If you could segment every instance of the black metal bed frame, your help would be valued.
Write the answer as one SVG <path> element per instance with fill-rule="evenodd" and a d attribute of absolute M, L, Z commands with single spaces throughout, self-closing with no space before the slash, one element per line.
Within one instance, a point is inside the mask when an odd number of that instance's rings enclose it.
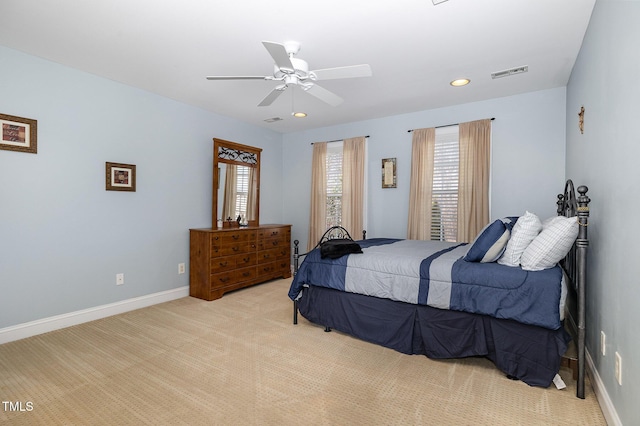
<path fill-rule="evenodd" d="M 569 281 L 568 309 L 569 328 L 576 341 L 578 375 L 576 397 L 585 399 L 585 365 L 586 303 L 587 249 L 589 245 L 587 234 L 590 198 L 586 195 L 588 188 L 584 185 L 576 188 L 580 196 L 576 197 L 573 183 L 570 179 L 565 182 L 564 193 L 557 195 L 557 215 L 571 217 L 577 216 L 579 227 L 578 236 L 570 251 L 560 263 Z M 299 241 L 294 239 L 294 252 L 293 256 L 294 268 L 294 276 L 298 273 L 299 259 L 320 246 L 323 242 L 333 239 L 352 239 L 346 229 L 340 226 L 333 226 L 326 231 L 313 249 L 301 254 L 299 252 Z M 293 303 L 293 323 L 298 324 L 298 310 L 297 299 Z M 363 231 L 363 239 L 366 239 L 366 231 Z M 325 327 L 325 331 L 330 331 L 329 327 Z"/>
<path fill-rule="evenodd" d="M 589 188 L 583 185 L 576 188 L 580 196 L 576 196 L 573 182 L 569 179 L 565 183 L 564 193 L 558 195 L 557 206 L 557 215 L 571 217 L 577 216 L 579 231 L 576 241 L 566 256 L 560 263 L 569 280 L 570 293 L 573 297 L 568 297 L 568 316 L 570 329 L 576 343 L 578 369 L 577 388 L 576 394 L 578 398 L 585 399 L 585 373 L 586 299 L 587 273 L 587 250 L 589 243 L 587 232 L 588 228 L 589 208 L 590 199 L 586 194 Z"/>

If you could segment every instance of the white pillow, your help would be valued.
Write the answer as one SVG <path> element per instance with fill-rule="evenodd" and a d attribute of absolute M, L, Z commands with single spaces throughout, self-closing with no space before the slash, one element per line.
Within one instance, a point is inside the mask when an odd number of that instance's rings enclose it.
<path fill-rule="evenodd" d="M 538 216 L 533 213 L 526 211 L 524 215 L 518 218 L 511 232 L 511 236 L 508 242 L 503 255 L 499 258 L 497 262 L 503 265 L 516 267 L 520 266 L 521 256 L 530 243 L 536 238 L 542 229 L 542 224 Z"/>
<path fill-rule="evenodd" d="M 521 260 L 522 269 L 533 271 L 541 270 L 550 268 L 556 265 L 568 252 L 578 236 L 579 228 L 577 217 L 568 217 L 558 216 L 549 221 L 545 221 L 546 226 L 527 248 L 522 255 Z"/>

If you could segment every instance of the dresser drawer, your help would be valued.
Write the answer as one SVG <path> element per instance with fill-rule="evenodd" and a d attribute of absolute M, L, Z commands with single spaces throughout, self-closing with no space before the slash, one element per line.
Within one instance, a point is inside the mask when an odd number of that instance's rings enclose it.
<path fill-rule="evenodd" d="M 240 230 L 236 231 L 222 232 L 221 235 L 221 243 L 226 244 L 244 242 L 255 241 L 256 237 L 256 231 L 252 230 Z"/>
<path fill-rule="evenodd" d="M 242 254 L 234 256 L 235 264 L 237 268 L 241 268 L 255 265 L 257 258 L 257 253 L 254 251 Z"/>
<path fill-rule="evenodd" d="M 236 267 L 236 261 L 234 256 L 225 256 L 223 257 L 212 258 L 210 264 L 210 270 L 211 274 L 214 274 L 227 271 L 233 271 Z"/>
<path fill-rule="evenodd" d="M 273 248 L 275 249 L 262 250 L 257 253 L 257 261 L 259 265 L 267 263 L 272 262 L 278 259 L 278 256 L 280 252 L 281 251 L 277 249 L 279 248 Z"/>
<path fill-rule="evenodd" d="M 277 238 L 271 238 L 262 240 L 258 240 L 257 246 L 258 250 L 266 250 L 281 247 L 286 247 L 290 250 L 290 241 L 280 237 Z"/>
<path fill-rule="evenodd" d="M 224 256 L 212 258 L 210 264 L 210 270 L 212 274 L 255 265 L 256 263 L 257 255 L 255 251 L 251 252 L 229 256 Z"/>
<path fill-rule="evenodd" d="M 277 237 L 286 238 L 290 238 L 290 227 L 273 227 L 271 228 L 263 228 L 258 230 L 258 239 L 261 240 L 268 238 L 279 238 Z"/>
<path fill-rule="evenodd" d="M 256 268 L 257 267 L 253 266 L 251 267 L 243 268 L 236 270 L 235 275 L 236 282 L 243 282 L 252 280 L 256 278 Z"/>
<path fill-rule="evenodd" d="M 219 252 L 221 256 L 227 256 L 255 252 L 256 248 L 255 243 L 250 243 L 244 242 L 240 243 L 225 245 L 221 246 Z"/>
<path fill-rule="evenodd" d="M 213 274 L 211 276 L 211 286 L 212 290 L 222 287 L 243 282 L 252 280 L 256 278 L 256 269 L 255 265 L 250 267 L 242 268 L 224 272 Z"/>
<path fill-rule="evenodd" d="M 257 272 L 259 276 L 277 276 L 290 277 L 290 264 L 288 260 L 283 259 L 278 261 L 262 264 L 257 266 Z"/>
<path fill-rule="evenodd" d="M 290 260 L 291 253 L 290 251 L 290 247 L 288 246 L 281 246 L 283 247 L 279 247 L 275 250 L 274 250 L 277 259 L 285 259 Z"/>
<path fill-rule="evenodd" d="M 210 275 L 210 285 L 212 290 L 217 288 L 226 286 L 234 283 L 235 276 L 236 270 L 230 270 L 232 271 L 227 271 Z"/>

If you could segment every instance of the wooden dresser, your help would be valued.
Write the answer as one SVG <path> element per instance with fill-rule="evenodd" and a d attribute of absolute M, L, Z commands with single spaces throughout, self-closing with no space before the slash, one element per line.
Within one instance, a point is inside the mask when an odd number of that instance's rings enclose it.
<path fill-rule="evenodd" d="M 273 225 L 217 229 L 190 229 L 190 296 L 208 300 L 214 300 L 222 297 L 223 293 L 277 278 L 289 278 L 291 274 L 290 262 L 291 252 L 291 225 Z"/>

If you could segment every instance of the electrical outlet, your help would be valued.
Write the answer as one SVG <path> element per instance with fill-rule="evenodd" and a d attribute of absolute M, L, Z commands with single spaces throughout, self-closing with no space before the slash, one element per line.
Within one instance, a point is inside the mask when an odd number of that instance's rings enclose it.
<path fill-rule="evenodd" d="M 619 385 L 622 385 L 621 380 L 622 382 L 622 376 L 621 367 L 622 369 L 621 362 L 621 357 L 620 355 L 616 350 L 615 355 L 615 377 Z"/>
<path fill-rule="evenodd" d="M 600 344 L 601 348 L 601 353 L 604 357 L 606 354 L 606 336 L 604 332 L 605 331 L 601 331 L 601 340 Z"/>
<path fill-rule="evenodd" d="M 185 272 L 185 263 L 179 263 L 178 268 L 178 274 L 184 274 Z"/>
<path fill-rule="evenodd" d="M 116 285 L 123 285 L 124 283 L 124 274 L 122 273 L 118 273 L 116 276 Z"/>

